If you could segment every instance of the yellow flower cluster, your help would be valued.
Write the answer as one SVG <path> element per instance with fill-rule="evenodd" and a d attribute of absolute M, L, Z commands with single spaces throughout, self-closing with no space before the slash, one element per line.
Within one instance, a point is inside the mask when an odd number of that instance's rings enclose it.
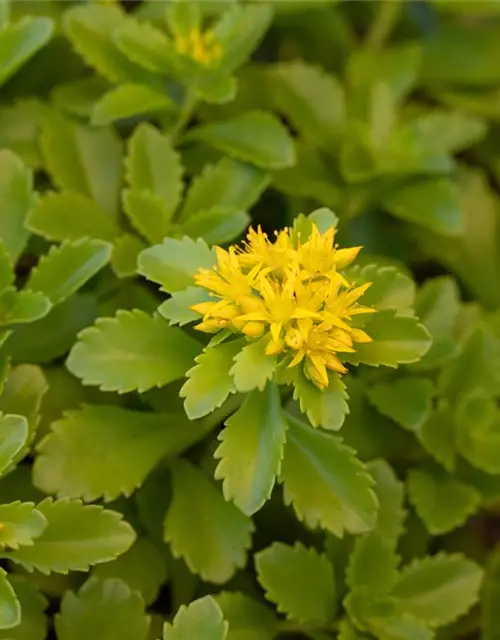
<path fill-rule="evenodd" d="M 276 234 L 276 239 L 273 244 L 260 229 L 251 229 L 242 247 L 231 246 L 228 251 L 216 246 L 217 265 L 212 269 L 201 269 L 195 276 L 196 283 L 210 292 L 218 300 L 193 305 L 192 309 L 203 316 L 202 322 L 195 328 L 211 334 L 225 328 L 243 334 L 252 339 L 267 335 L 266 355 L 282 354 L 291 368 L 303 362 L 305 375 L 322 390 L 329 385 L 327 369 L 344 374 L 346 369 L 336 354 L 356 351 L 353 344 L 372 341 L 363 330 L 351 326 L 352 316 L 374 312 L 373 308 L 361 305 L 358 301 L 370 285 L 354 286 L 342 275 L 341 270 L 353 262 L 362 247 L 338 249 L 334 242 L 335 231 L 331 228 L 322 235 L 314 224 L 312 232 L 306 241 L 302 242 L 286 229 Z"/>
<path fill-rule="evenodd" d="M 221 59 L 222 53 L 222 49 L 221 44 L 216 40 L 212 31 L 201 32 L 199 28 L 193 28 L 187 36 L 176 36 L 175 41 L 176 50 L 180 53 L 185 55 L 202 65 L 209 66 Z"/>

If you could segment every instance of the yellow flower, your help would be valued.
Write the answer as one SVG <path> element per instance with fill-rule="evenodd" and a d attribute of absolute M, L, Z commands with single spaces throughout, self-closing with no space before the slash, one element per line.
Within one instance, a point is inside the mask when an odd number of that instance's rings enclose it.
<path fill-rule="evenodd" d="M 201 32 L 199 28 L 193 28 L 187 36 L 183 36 L 177 35 L 175 39 L 175 45 L 178 52 L 205 66 L 209 66 L 219 61 L 222 55 L 222 47 L 211 31 Z"/>
<path fill-rule="evenodd" d="M 267 336 L 265 353 L 270 356 L 279 356 L 288 367 L 303 366 L 304 374 L 321 390 L 329 386 L 328 369 L 341 374 L 347 371 L 338 354 L 353 352 L 356 344 L 371 341 L 367 333 L 351 324 L 353 315 L 375 312 L 373 308 L 362 305 L 358 302 L 371 283 L 355 286 L 340 272 L 356 258 L 360 247 L 338 250 L 334 243 L 334 230 L 330 229 L 322 235 L 314 224 L 308 240 L 293 243 L 288 228 L 276 234 L 276 241 L 272 244 L 261 229 L 250 230 L 242 247 L 230 247 L 228 251 L 216 247 L 216 266 L 212 269 L 202 269 L 195 276 L 196 283 L 210 292 L 215 301 L 196 304 L 190 307 L 204 318 L 195 328 L 210 333 L 217 333 L 221 328 L 244 334 L 250 340 Z"/>

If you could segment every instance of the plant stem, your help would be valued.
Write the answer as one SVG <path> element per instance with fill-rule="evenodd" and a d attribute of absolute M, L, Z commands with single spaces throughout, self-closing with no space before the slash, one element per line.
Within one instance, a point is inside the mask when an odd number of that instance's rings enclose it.
<path fill-rule="evenodd" d="M 399 18 L 402 7 L 401 0 L 380 0 L 377 4 L 377 12 L 365 41 L 365 47 L 375 50 L 380 49 L 386 42 L 395 26 Z"/>

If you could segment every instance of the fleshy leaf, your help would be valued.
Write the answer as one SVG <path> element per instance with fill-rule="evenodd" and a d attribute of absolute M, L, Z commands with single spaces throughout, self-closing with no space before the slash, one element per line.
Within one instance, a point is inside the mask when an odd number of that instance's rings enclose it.
<path fill-rule="evenodd" d="M 115 318 L 99 318 L 94 325 L 79 334 L 79 339 L 71 351 L 67 361 L 68 369 L 87 385 L 97 385 L 103 390 L 124 393 L 137 390 L 141 393 L 155 386 L 159 387 L 184 376 L 187 370 L 200 349 L 198 343 L 178 328 L 170 327 L 160 316 L 152 317 L 137 309 L 133 311 L 119 310 Z"/>
<path fill-rule="evenodd" d="M 278 387 L 269 383 L 263 392 L 253 390 L 245 399 L 241 407 L 225 422 L 226 426 L 219 436 L 220 444 L 214 455 L 220 461 L 215 472 L 215 479 L 223 479 L 223 489 L 225 500 L 232 500 L 246 515 L 251 515 L 260 509 L 269 498 L 280 470 L 288 424 L 282 410 Z"/>
<path fill-rule="evenodd" d="M 73 242 L 67 241 L 58 246 L 53 246 L 46 255 L 41 258 L 37 266 L 32 270 L 27 286 L 31 291 L 43 293 L 53 304 L 58 304 L 73 294 L 80 288 L 108 263 L 111 253 L 111 245 L 100 240 L 82 239 Z"/>
<path fill-rule="evenodd" d="M 373 489 L 373 480 L 362 463 L 357 459 L 353 450 L 343 444 L 341 439 L 323 431 L 315 429 L 289 416 L 289 427 L 280 478 L 284 485 L 284 498 L 287 504 L 292 504 L 299 519 L 303 520 L 311 527 L 319 526 L 341 537 L 345 529 L 348 533 L 361 533 L 371 530 L 375 524 L 378 504 Z"/>
<path fill-rule="evenodd" d="M 461 482 L 448 474 L 437 466 L 426 469 L 416 469 L 410 470 L 408 480 L 408 489 L 409 497 L 429 532 L 435 535 L 447 533 L 460 526 L 478 509 L 481 499 L 479 492 L 472 487 Z"/>
<path fill-rule="evenodd" d="M 244 340 L 235 340 L 207 348 L 195 359 L 197 365 L 186 372 L 187 380 L 180 391 L 180 396 L 185 399 L 184 406 L 186 413 L 191 420 L 205 416 L 224 402 L 230 393 L 235 393 L 236 389 L 230 370 L 235 357 L 240 351 L 244 343 Z"/>
<path fill-rule="evenodd" d="M 191 286 L 183 291 L 174 292 L 169 299 L 164 302 L 158 307 L 158 311 L 165 319 L 169 320 L 169 324 L 182 326 L 200 319 L 200 314 L 192 310 L 190 306 L 203 302 L 208 302 L 212 300 L 207 290 L 200 287 Z"/>
<path fill-rule="evenodd" d="M 325 555 L 319 553 L 313 548 L 307 548 L 298 543 L 293 547 L 277 542 L 256 554 L 255 559 L 258 580 L 265 591 L 267 599 L 277 605 L 277 609 L 288 617 L 303 623 L 315 623 L 325 627 L 335 615 L 336 591 L 333 567 Z"/>
<path fill-rule="evenodd" d="M 113 249 L 111 257 L 111 267 L 118 278 L 122 279 L 137 276 L 137 263 L 139 254 L 146 248 L 146 244 L 138 237 L 130 233 L 126 233 L 115 239 L 113 245 Z"/>
<path fill-rule="evenodd" d="M 302 370 L 298 370 L 294 379 L 294 399 L 299 401 L 301 411 L 305 413 L 314 427 L 321 426 L 328 430 L 338 431 L 342 426 L 346 416 L 349 412 L 349 407 L 347 403 L 348 397 L 345 385 L 340 376 L 336 374 L 329 375 L 329 385 L 326 389 L 321 390 L 308 380 L 303 373 Z"/>
<path fill-rule="evenodd" d="M 187 606 L 183 605 L 177 613 L 172 624 L 165 623 L 163 636 L 163 640 L 187 640 L 191 638 L 199 640 L 225 640 L 228 629 L 228 623 L 223 619 L 223 615 L 220 607 L 211 596 L 206 596 L 193 602 Z"/>
<path fill-rule="evenodd" d="M 427 452 L 449 472 L 453 472 L 456 464 L 457 452 L 454 413 L 451 407 L 444 404 L 442 406 L 438 406 L 436 410 L 432 411 L 425 422 L 421 425 L 416 434 L 420 442 Z"/>
<path fill-rule="evenodd" d="M 430 379 L 419 377 L 405 377 L 384 383 L 380 383 L 372 386 L 368 389 L 368 397 L 370 401 L 380 413 L 387 416 L 406 429 L 413 432 L 417 431 L 429 416 L 431 410 L 434 391 L 434 384 Z"/>
<path fill-rule="evenodd" d="M 481 620 L 482 640 L 495 640 L 499 626 L 499 610 L 498 605 L 500 593 L 500 547 L 497 546 L 490 555 L 487 562 L 486 573 L 481 594 L 482 604 Z"/>
<path fill-rule="evenodd" d="M 229 373 L 233 376 L 235 386 L 238 392 L 248 392 L 256 389 L 263 390 L 268 381 L 272 379 L 277 363 L 277 358 L 266 354 L 265 349 L 269 341 L 268 335 L 263 337 L 250 343 L 242 348 L 234 358 L 234 363 Z"/>
<path fill-rule="evenodd" d="M 173 108 L 173 102 L 167 95 L 156 91 L 144 85 L 138 84 L 125 84 L 111 90 L 107 93 L 95 104 L 92 114 L 92 124 L 99 126 L 106 125 L 117 120 L 124 119 L 139 115 L 162 112 Z"/>
<path fill-rule="evenodd" d="M 478 565 L 460 554 L 453 554 L 449 555 L 442 553 L 435 556 L 416 559 L 402 571 L 393 593 L 399 600 L 404 610 L 424 621 L 431 627 L 439 627 L 449 624 L 468 611 L 477 600 L 483 576 L 483 572 Z"/>
<path fill-rule="evenodd" d="M 55 624 L 58 640 L 90 640 L 94 638 L 106 638 L 118 635 L 121 640 L 146 640 L 148 636 L 149 619 L 144 610 L 144 601 L 139 593 L 131 590 L 129 586 L 121 580 L 112 578 L 105 580 L 91 578 L 86 581 L 77 594 L 67 590 L 61 601 L 60 611 L 55 617 Z"/>
<path fill-rule="evenodd" d="M 350 273 L 359 284 L 370 282 L 370 287 L 362 297 L 362 304 L 376 308 L 378 312 L 382 310 L 393 310 L 402 315 L 412 314 L 416 289 L 415 284 L 411 279 L 397 268 L 389 266 L 381 266 L 371 264 L 361 268 L 354 266 L 350 269 Z"/>
<path fill-rule="evenodd" d="M 7 547 L 11 549 L 16 549 L 20 546 L 32 544 L 34 539 L 41 535 L 47 525 L 47 521 L 41 512 L 36 509 L 34 503 L 22 503 L 18 501 L 8 504 L 4 504 L 0 505 L 0 547 Z"/>
<path fill-rule="evenodd" d="M 114 511 L 108 511 L 97 505 L 84 505 L 79 501 L 61 500 L 57 501 L 47 498 L 36 507 L 46 519 L 48 524 L 42 535 L 37 538 L 31 546 L 24 546 L 14 551 L 6 552 L 3 556 L 23 566 L 30 571 L 34 569 L 46 574 L 50 572 L 63 573 L 73 570 L 86 571 L 90 565 L 109 561 L 128 550 L 135 538 L 134 530 L 127 523 L 122 521 L 122 516 Z"/>
<path fill-rule="evenodd" d="M 280 169 L 292 166 L 295 161 L 295 151 L 293 141 L 285 127 L 275 117 L 268 113 L 257 111 L 250 111 L 228 120 L 208 123 L 191 130 L 186 139 L 201 141 L 230 156 L 242 161 L 251 163 L 264 169 Z"/>
<path fill-rule="evenodd" d="M 21 291 L 17 291 L 11 287 L 0 294 L 0 325 L 8 325 L 15 324 L 30 323 L 40 319 L 47 315 L 51 307 L 51 303 L 49 299 L 40 292 L 33 292 L 26 289 Z"/>
<path fill-rule="evenodd" d="M 18 625 L 21 621 L 21 607 L 14 590 L 7 578 L 7 573 L 4 569 L 0 569 L 0 629 L 9 629 Z"/>
<path fill-rule="evenodd" d="M 273 640 L 275 636 L 275 631 L 276 619 L 271 609 L 243 594 L 237 592 L 229 591 L 218 594 L 215 598 L 223 613 L 224 619 L 228 622 L 229 626 L 227 640 Z"/>
<path fill-rule="evenodd" d="M 90 502 L 102 497 L 109 502 L 122 494 L 128 496 L 143 483 L 146 477 L 164 456 L 174 456 L 186 446 L 197 432 L 196 425 L 190 425 L 183 414 L 148 413 L 130 410 L 114 406 L 83 406 L 80 410 L 66 412 L 65 416 L 51 425 L 51 432 L 40 442 L 34 468 L 34 484 L 47 493 L 56 493 L 59 497 L 81 498 Z M 105 468 L 95 464 L 95 459 L 106 459 Z"/>
<path fill-rule="evenodd" d="M 44 612 L 47 607 L 48 603 L 47 599 L 39 592 L 33 583 L 15 574 L 10 574 L 9 580 L 21 605 L 21 623 L 14 628 L 9 630 L 0 631 L 0 639 L 5 640 L 45 640 L 47 635 L 47 621 Z"/>
<path fill-rule="evenodd" d="M 163 31 L 155 27 L 149 22 L 140 21 L 135 19 L 129 14 L 126 21 L 113 30 L 113 41 L 119 51 L 136 64 L 154 73 L 166 74 L 170 75 L 177 69 L 173 60 L 176 56 L 174 44 Z"/>
<path fill-rule="evenodd" d="M 212 268 L 215 262 L 215 257 L 213 253 L 202 239 L 195 240 L 185 237 L 180 240 L 166 237 L 161 245 L 156 245 L 145 250 L 139 255 L 138 264 L 138 272 L 148 279 L 161 285 L 162 290 L 168 293 L 180 291 L 194 284 L 193 275 L 201 268 Z"/>
<path fill-rule="evenodd" d="M 1 149 L 0 154 L 0 209 L 2 213 L 0 221 L 0 237 L 11 261 L 15 262 L 25 247 L 29 237 L 29 233 L 24 226 L 30 208 L 32 204 L 32 173 L 24 164 L 18 156 L 8 149 Z"/>
<path fill-rule="evenodd" d="M 399 481 L 394 471 L 388 463 L 384 460 L 375 460 L 367 464 L 370 473 L 375 481 L 375 485 L 374 489 L 379 501 L 379 509 L 377 518 L 376 529 L 386 540 L 392 539 L 395 544 L 403 530 L 403 524 L 407 513 L 403 507 L 404 501 L 404 488 L 403 483 Z"/>
<path fill-rule="evenodd" d="M 28 423 L 25 417 L 17 415 L 6 415 L 0 414 L 0 473 L 7 469 L 16 455 L 21 451 L 27 441 L 29 433 Z"/>
<path fill-rule="evenodd" d="M 204 210 L 192 215 L 182 226 L 183 232 L 194 238 L 201 237 L 209 244 L 224 244 L 239 237 L 247 227 L 250 221 L 250 217 L 246 212 L 227 207 L 216 206 L 208 210 Z"/>
<path fill-rule="evenodd" d="M 200 471 L 183 460 L 178 460 L 171 467 L 173 483 L 173 498 L 165 520 L 165 540 L 169 542 L 174 556 L 183 558 L 191 571 L 199 575 L 206 581 L 217 583 L 225 583 L 246 561 L 246 549 L 250 546 L 253 522 L 232 503 L 225 501 L 218 488 Z"/>
<path fill-rule="evenodd" d="M 110 216 L 102 210 L 94 200 L 82 194 L 69 191 L 65 191 L 61 193 L 51 193 L 38 197 L 27 221 L 27 228 L 51 241 L 73 241 L 87 237 L 110 241 L 114 239 L 119 233 L 119 229 Z"/>

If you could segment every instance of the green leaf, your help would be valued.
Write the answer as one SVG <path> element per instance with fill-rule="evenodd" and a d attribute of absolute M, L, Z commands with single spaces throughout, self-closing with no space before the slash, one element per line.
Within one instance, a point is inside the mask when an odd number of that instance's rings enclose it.
<path fill-rule="evenodd" d="M 191 420 L 202 417 L 222 405 L 230 393 L 235 393 L 236 389 L 230 370 L 235 357 L 240 351 L 244 343 L 243 340 L 235 340 L 207 348 L 195 359 L 197 365 L 186 372 L 187 380 L 180 391 L 180 397 L 185 398 L 184 405 L 186 413 Z"/>
<path fill-rule="evenodd" d="M 0 414 L 0 473 L 10 466 L 13 459 L 24 446 L 28 438 L 29 433 L 27 420 L 23 416 L 15 415 L 6 415 Z"/>
<path fill-rule="evenodd" d="M 111 257 L 111 267 L 118 278 L 122 279 L 136 276 L 137 272 L 137 262 L 139 254 L 146 248 L 145 243 L 135 235 L 127 233 L 117 238 L 113 244 L 113 249 Z"/>
<path fill-rule="evenodd" d="M 174 107 L 172 100 L 165 94 L 156 91 L 145 85 L 137 84 L 125 84 L 111 90 L 99 99 L 93 108 L 91 121 L 93 125 L 100 126 L 106 125 L 118 120 L 125 119 L 139 115 L 150 114 L 155 114 L 170 110 Z"/>
<path fill-rule="evenodd" d="M 441 464 L 449 473 L 453 472 L 456 464 L 457 450 L 456 442 L 454 412 L 449 406 L 443 404 L 433 411 L 419 428 L 416 434 L 418 439 L 427 452 Z"/>
<path fill-rule="evenodd" d="M 409 498 L 429 532 L 434 535 L 440 535 L 448 532 L 464 524 L 470 516 L 476 512 L 480 504 L 481 496 L 474 488 L 461 482 L 448 474 L 437 466 L 433 466 L 425 469 L 413 469 L 408 472 L 408 490 Z"/>
<path fill-rule="evenodd" d="M 177 55 L 174 44 L 163 31 L 153 26 L 153 24 L 135 19 L 129 14 L 124 22 L 113 30 L 112 39 L 118 50 L 132 62 L 155 74 L 171 75 L 177 71 L 175 59 Z"/>
<path fill-rule="evenodd" d="M 185 139 L 201 141 L 230 156 L 243 161 L 249 162 L 264 169 L 281 169 L 292 166 L 295 161 L 295 151 L 293 141 L 285 127 L 275 117 L 268 113 L 257 111 L 250 111 L 231 119 L 205 124 L 191 130 Z"/>
<path fill-rule="evenodd" d="M 54 21 L 47 17 L 34 17 L 26 16 L 15 23 L 11 23 L 0 30 L 0 56 L 2 63 L 0 70 L 0 86 L 13 75 L 40 49 L 48 42 L 52 35 L 54 27 Z"/>
<path fill-rule="evenodd" d="M 47 633 L 47 624 L 46 617 L 43 613 L 49 603 L 44 596 L 37 589 L 33 583 L 14 574 L 10 574 L 9 581 L 13 587 L 17 598 L 21 605 L 21 623 L 11 630 L 0 631 L 0 638 L 7 640 L 45 640 Z"/>
<path fill-rule="evenodd" d="M 202 302 L 208 302 L 212 300 L 207 290 L 200 287 L 191 286 L 184 290 L 173 293 L 169 299 L 164 302 L 158 307 L 158 311 L 165 319 L 169 320 L 169 324 L 182 326 L 200 319 L 200 314 L 190 309 L 191 306 Z"/>
<path fill-rule="evenodd" d="M 404 610 L 424 621 L 431 627 L 439 627 L 449 624 L 467 612 L 478 599 L 479 591 L 483 576 L 483 571 L 477 564 L 467 559 L 461 554 L 448 554 L 441 553 L 435 556 L 416 559 L 402 571 L 394 592 Z"/>
<path fill-rule="evenodd" d="M 181 222 L 198 212 L 212 209 L 214 207 L 229 207 L 235 210 L 246 211 L 256 202 L 269 183 L 269 174 L 250 164 L 244 163 L 224 156 L 214 165 L 207 165 L 199 176 L 194 178 L 189 189 L 182 209 L 179 218 Z"/>
<path fill-rule="evenodd" d="M 171 467 L 173 486 L 173 498 L 164 523 L 164 539 L 169 542 L 174 557 L 183 559 L 191 571 L 201 576 L 203 580 L 219 584 L 223 583 L 230 579 L 238 568 L 242 568 L 246 562 L 246 549 L 251 545 L 252 521 L 230 502 L 226 502 L 216 486 L 200 471 L 184 460 L 177 460 Z"/>
<path fill-rule="evenodd" d="M 415 377 L 405 377 L 377 384 L 370 386 L 367 393 L 370 401 L 380 413 L 390 418 L 405 429 L 413 432 L 417 432 L 430 415 L 434 393 L 434 384 L 429 378 Z"/>
<path fill-rule="evenodd" d="M 365 328 L 374 342 L 356 345 L 356 353 L 347 354 L 346 360 L 354 364 L 362 363 L 374 366 L 383 365 L 396 368 L 398 364 L 405 364 L 414 362 L 427 352 L 431 343 L 430 335 L 425 327 L 418 322 L 417 318 L 410 316 L 398 316 L 391 310 L 385 310 L 375 313 Z"/>
<path fill-rule="evenodd" d="M 375 307 L 377 311 L 386 310 L 393 310 L 402 315 L 411 315 L 413 308 L 416 289 L 415 284 L 410 278 L 395 267 L 385 266 L 381 267 L 375 264 L 371 264 L 364 267 L 352 267 L 349 271 L 349 275 L 353 277 L 360 285 L 368 282 L 372 283 L 362 298 L 362 305 Z"/>
<path fill-rule="evenodd" d="M 223 244 L 231 241 L 240 236 L 246 228 L 251 220 L 249 215 L 243 211 L 235 210 L 231 208 L 215 206 L 214 208 L 194 214 L 182 225 L 183 232 L 194 238 L 202 237 L 209 244 Z"/>
<path fill-rule="evenodd" d="M 8 253 L 1 240 L 0 241 L 0 293 L 2 293 L 14 283 L 15 276 L 11 262 Z"/>
<path fill-rule="evenodd" d="M 13 105 L 0 107 L 0 148 L 11 150 L 32 169 L 40 169 L 42 165 L 38 142 L 39 129 L 47 108 L 45 104 L 34 98 L 17 100 Z"/>
<path fill-rule="evenodd" d="M 96 577 L 102 580 L 110 578 L 117 578 L 128 584 L 131 590 L 140 593 L 146 605 L 150 604 L 156 600 L 160 587 L 167 579 L 167 568 L 165 555 L 148 538 L 142 537 L 137 539 L 130 549 L 114 561 L 99 565 L 93 568 L 91 577 Z"/>
<path fill-rule="evenodd" d="M 161 245 L 156 245 L 145 250 L 139 256 L 138 265 L 139 273 L 148 279 L 161 285 L 162 290 L 168 293 L 180 291 L 194 284 L 193 276 L 201 268 L 212 268 L 215 262 L 214 254 L 202 239 L 195 240 L 185 237 L 180 240 L 166 237 Z"/>
<path fill-rule="evenodd" d="M 119 229 L 111 217 L 104 212 L 94 200 L 79 193 L 66 191 L 61 193 L 50 193 L 37 198 L 28 218 L 26 226 L 33 232 L 51 241 L 61 242 L 65 240 L 72 241 L 87 237 L 110 241 L 114 239 L 119 233 Z"/>
<path fill-rule="evenodd" d="M 9 288 L 0 295 L 0 325 L 6 325 L 24 323 L 30 323 L 46 316 L 51 307 L 51 301 L 40 292 L 34 292 L 27 290 L 17 291 L 13 288 Z"/>
<path fill-rule="evenodd" d="M 7 149 L 1 149 L 0 154 L 0 209 L 2 213 L 0 221 L 0 236 L 11 261 L 15 262 L 23 251 L 29 238 L 29 233 L 24 226 L 32 201 L 32 174 L 16 154 Z"/>
<path fill-rule="evenodd" d="M 223 615 L 219 606 L 211 596 L 206 596 L 193 602 L 188 606 L 181 606 L 174 619 L 173 624 L 166 623 L 164 629 L 163 640 L 187 640 L 191 638 L 199 640 L 225 640 L 228 630 L 228 623 L 223 619 Z"/>
<path fill-rule="evenodd" d="M 337 79 L 318 68 L 301 61 L 295 61 L 269 66 L 268 71 L 271 95 L 276 109 L 284 115 L 299 133 L 303 139 L 310 141 L 314 146 L 325 147 L 329 151 L 337 144 L 345 122 L 345 100 L 343 87 Z"/>
<path fill-rule="evenodd" d="M 407 613 L 401 613 L 398 607 L 398 602 L 391 598 L 379 602 L 375 602 L 371 608 L 367 613 L 367 619 L 363 621 L 367 624 L 368 630 L 380 640 L 433 640 L 434 635 L 424 622 L 413 616 Z"/>
<path fill-rule="evenodd" d="M 375 460 L 367 464 L 370 473 L 375 481 L 375 485 L 374 489 L 379 502 L 379 509 L 377 518 L 376 529 L 386 540 L 393 539 L 394 545 L 403 531 L 403 524 L 406 516 L 406 512 L 403 507 L 404 501 L 404 488 L 403 483 L 399 481 L 394 471 L 385 460 Z"/>
<path fill-rule="evenodd" d="M 466 221 L 461 206 L 458 189 L 451 181 L 444 178 L 428 178 L 413 182 L 392 192 L 384 201 L 384 205 L 390 213 L 406 221 L 425 227 L 438 234 L 456 236 L 465 233 Z"/>
<path fill-rule="evenodd" d="M 162 228 L 165 232 L 164 225 L 169 222 L 180 200 L 183 188 L 182 178 L 183 170 L 179 156 L 173 148 L 171 140 L 154 127 L 146 123 L 142 123 L 135 130 L 128 143 L 128 152 L 126 164 L 127 180 L 133 191 L 148 191 L 160 198 L 164 208 L 164 218 Z"/>
<path fill-rule="evenodd" d="M 41 535 L 47 525 L 47 521 L 41 512 L 37 511 L 33 503 L 23 503 L 17 501 L 12 503 L 0 505 L 0 521 L 1 525 L 0 534 L 0 547 L 7 547 L 12 549 L 16 549 L 23 545 L 29 545 L 33 543 L 33 540 Z"/>
<path fill-rule="evenodd" d="M 362 463 L 355 456 L 355 452 L 343 444 L 341 439 L 323 431 L 311 427 L 289 416 L 289 427 L 280 477 L 281 481 L 284 485 L 284 499 L 287 504 L 292 504 L 298 518 L 311 527 L 319 526 L 341 537 L 345 529 L 348 533 L 361 533 L 371 530 L 375 525 L 378 504 L 373 489 L 373 480 Z"/>
<path fill-rule="evenodd" d="M 307 548 L 297 542 L 293 547 L 277 542 L 257 553 L 255 559 L 258 580 L 265 591 L 267 599 L 275 604 L 280 612 L 301 623 L 315 623 L 324 627 L 333 619 L 335 611 L 336 592 L 333 568 L 325 555 L 319 553 L 313 548 Z"/>
<path fill-rule="evenodd" d="M 54 182 L 60 189 L 77 192 L 94 200 L 102 210 L 115 217 L 118 211 L 122 171 L 122 143 L 112 128 L 93 129 L 71 121 L 53 112 L 45 121 L 40 141 L 46 167 Z M 80 8 L 97 9 L 97 6 Z"/>
<path fill-rule="evenodd" d="M 127 189 L 123 191 L 123 204 L 124 210 L 131 223 L 138 232 L 151 244 L 161 242 L 170 229 L 169 220 L 170 217 L 160 197 L 149 191 L 136 191 Z"/>
<path fill-rule="evenodd" d="M 109 88 L 109 82 L 98 76 L 88 76 L 57 85 L 51 92 L 51 100 L 54 106 L 61 112 L 85 118 L 89 118 L 97 101 L 104 95 Z"/>
<path fill-rule="evenodd" d="M 119 310 L 114 318 L 99 318 L 93 326 L 81 332 L 78 341 L 71 350 L 67 363 L 69 370 L 87 385 L 98 385 L 102 391 L 117 391 L 124 393 L 136 390 L 141 393 L 155 386 L 159 387 L 183 377 L 200 349 L 200 345 L 180 329 L 170 326 L 160 317 L 152 317 L 137 308 L 133 311 Z"/>
<path fill-rule="evenodd" d="M 321 426 L 326 429 L 336 431 L 342 427 L 345 417 L 349 413 L 348 396 L 345 385 L 339 375 L 335 374 L 329 375 L 329 385 L 326 389 L 321 390 L 307 379 L 300 368 L 298 369 L 294 379 L 294 399 L 299 401 L 301 411 L 307 416 L 314 427 Z"/>
<path fill-rule="evenodd" d="M 195 3 L 184 0 L 172 0 L 167 9 L 165 15 L 169 29 L 175 36 L 188 36 L 192 30 L 201 28 L 202 16 L 199 3 Z"/>
<path fill-rule="evenodd" d="M 21 607 L 14 590 L 7 578 L 7 573 L 4 569 L 0 569 L 0 601 L 1 605 L 0 610 L 0 629 L 9 629 L 18 625 L 21 621 Z"/>
<path fill-rule="evenodd" d="M 80 56 L 101 75 L 113 83 L 147 83 L 155 80 L 154 76 L 135 64 L 121 51 L 117 47 L 112 37 L 113 32 L 128 24 L 127 17 L 121 8 L 116 5 L 92 5 L 74 7 L 64 13 L 63 26 L 64 33 Z"/>
<path fill-rule="evenodd" d="M 84 505 L 79 501 L 60 500 L 55 502 L 48 497 L 36 507 L 46 518 L 48 525 L 40 537 L 35 540 L 33 546 L 23 546 L 17 550 L 4 553 L 4 557 L 23 566 L 30 571 L 35 569 L 45 574 L 50 572 L 65 573 L 72 570 L 87 571 L 90 565 L 109 561 L 128 550 L 136 537 L 130 525 L 121 520 L 121 515 L 97 505 Z"/>
<path fill-rule="evenodd" d="M 215 478 L 223 481 L 223 492 L 226 500 L 232 500 L 246 515 L 251 515 L 260 509 L 270 497 L 276 478 L 280 471 L 288 425 L 281 407 L 281 400 L 278 387 L 269 383 L 264 391 L 252 391 L 245 399 L 242 405 L 226 422 L 226 426 L 218 437 L 221 442 L 213 457 L 220 460 L 215 472 Z"/>
<path fill-rule="evenodd" d="M 238 91 L 238 86 L 236 78 L 230 75 L 225 75 L 219 73 L 200 79 L 195 87 L 197 97 L 207 103 L 216 104 L 224 104 L 233 101 Z"/>
<path fill-rule="evenodd" d="M 277 365 L 277 358 L 266 354 L 265 349 L 269 341 L 268 335 L 251 342 L 240 350 L 234 358 L 234 363 L 229 372 L 234 380 L 234 385 L 238 392 L 247 392 L 257 389 L 263 391 L 268 381 L 273 379 L 272 378 Z"/>
<path fill-rule="evenodd" d="M 46 255 L 42 256 L 38 264 L 31 272 L 27 285 L 31 291 L 43 293 L 53 304 L 58 304 L 76 292 L 108 263 L 111 255 L 111 245 L 100 240 L 82 239 L 75 241 L 65 241 L 61 245 L 52 247 Z"/>
<path fill-rule="evenodd" d="M 490 555 L 487 561 L 486 570 L 486 574 L 483 583 L 481 598 L 481 620 L 482 640 L 495 640 L 498 631 L 499 617 L 499 612 L 498 605 L 500 593 L 500 548 L 497 546 Z"/>
<path fill-rule="evenodd" d="M 144 603 L 139 593 L 131 590 L 127 584 L 121 580 L 112 578 L 105 580 L 91 578 L 86 581 L 77 594 L 67 590 L 61 601 L 60 613 L 55 616 L 55 624 L 58 640 L 90 640 L 95 637 L 104 640 L 110 640 L 114 637 L 118 637 L 122 640 L 147 640 L 149 625 L 149 618 L 144 611 Z"/>
<path fill-rule="evenodd" d="M 50 431 L 39 444 L 33 471 L 33 483 L 47 493 L 56 494 L 60 497 L 81 498 L 89 502 L 101 498 L 108 502 L 121 495 L 130 496 L 143 482 L 164 456 L 172 457 L 178 454 L 198 432 L 197 426 L 190 425 L 183 414 L 148 413 L 112 406 L 99 405 L 93 406 L 84 405 L 80 409 L 66 412 L 64 416 L 53 423 Z M 96 459 L 106 460 L 105 468 L 95 464 Z"/>
<path fill-rule="evenodd" d="M 223 616 L 229 625 L 227 640 L 273 640 L 275 636 L 275 628 L 276 622 L 274 614 L 269 608 L 241 593 L 235 592 L 222 592 L 215 597 L 215 600 L 222 610 Z"/>

